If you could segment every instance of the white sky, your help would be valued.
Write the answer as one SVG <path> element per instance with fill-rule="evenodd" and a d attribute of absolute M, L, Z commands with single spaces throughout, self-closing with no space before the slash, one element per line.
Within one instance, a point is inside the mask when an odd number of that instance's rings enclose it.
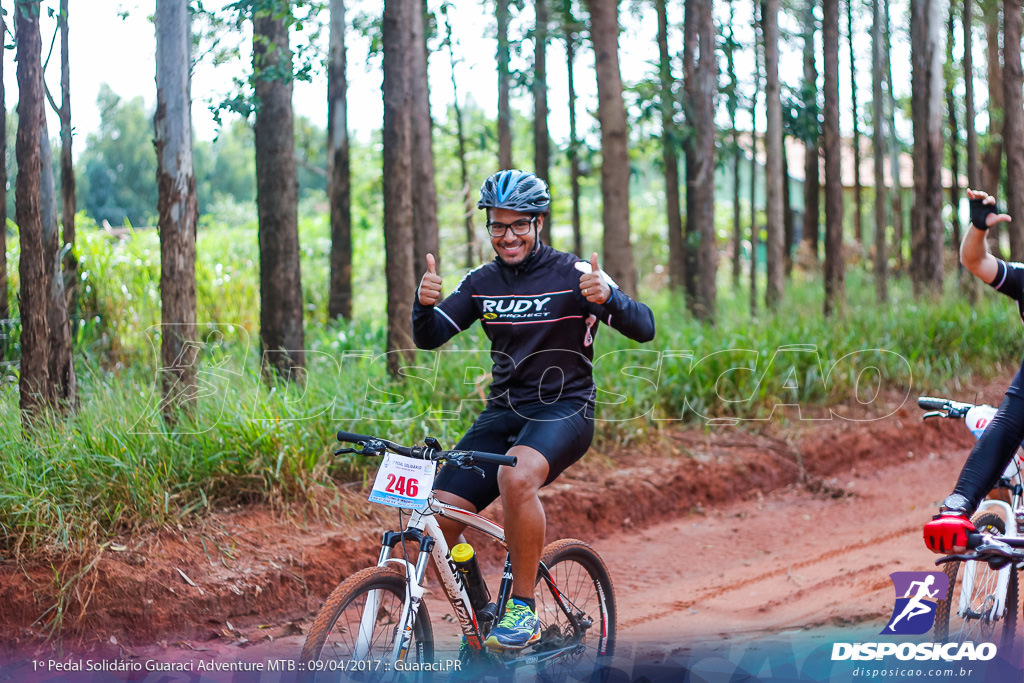
<path fill-rule="evenodd" d="M 100 117 L 95 98 L 103 82 L 124 98 L 142 96 L 149 111 L 155 105 L 155 39 L 151 18 L 155 0 L 85 0 L 70 3 L 70 29 L 72 118 L 76 131 L 75 152 L 83 150 L 85 135 L 98 129 Z M 494 58 L 493 24 L 489 0 L 458 0 L 458 11 L 452 15 L 460 64 L 457 71 L 461 100 L 471 98 L 493 116 L 497 100 Z M 368 61 L 366 41 L 350 33 L 348 40 L 349 126 L 354 135 L 366 140 L 370 131 L 380 127 L 382 114 L 379 59 Z M 623 81 L 631 82 L 653 73 L 657 52 L 655 40 L 656 23 L 652 9 L 634 17 L 627 14 L 633 3 L 621 2 L 624 30 L 619 46 Z M 243 77 L 249 61 L 247 55 L 232 66 L 214 67 L 209 62 L 199 63 L 193 77 L 193 124 L 196 138 L 211 139 L 216 131 L 208 106 L 229 93 L 233 77 Z M 568 131 L 564 55 L 561 41 L 552 35 L 548 56 L 550 127 L 556 142 L 566 139 Z M 326 127 L 326 87 L 323 73 L 310 84 L 297 83 L 293 101 L 296 113 L 308 117 L 319 126 Z M 585 112 L 596 108 L 596 87 L 593 76 L 593 57 L 588 49 L 582 49 L 575 68 L 581 126 L 596 126 Z M 447 51 L 434 52 L 430 64 L 432 106 L 441 121 L 452 99 Z M 870 66 L 869 13 L 859 19 L 858 61 L 861 106 L 870 100 Z M 909 91 L 909 72 L 905 34 L 894 36 L 894 67 L 898 93 Z M 782 80 L 796 84 L 803 73 L 798 46 L 783 49 Z M 17 104 L 17 90 L 13 50 L 5 51 L 5 81 L 8 108 Z M 751 32 L 748 3 L 737 3 L 736 32 L 741 43 L 750 44 Z M 59 42 L 46 74 L 50 90 L 59 98 Z M 378 13 L 382 0 L 351 0 L 347 3 L 349 19 L 360 10 Z M 513 23 L 512 33 L 522 35 L 533 21 L 530 2 Z M 55 21 L 44 16 L 41 23 L 44 59 L 48 49 Z M 519 67 L 526 68 L 532 59 L 532 44 L 524 41 Z M 531 105 L 525 92 L 512 105 L 526 111 Z M 840 79 L 849 80 L 844 43 Z M 678 54 L 682 38 L 675 33 L 671 49 Z M 894 7 L 893 26 L 902 27 L 899 10 Z M 850 129 L 848 106 L 844 106 L 844 129 Z M 740 64 L 741 77 L 749 77 L 751 66 Z M 226 0 L 206 0 L 207 7 L 222 6 Z M 57 121 L 51 111 L 50 131 L 58 131 Z M 670 12 L 681 12 L 681 3 L 670 3 Z M 678 26 L 683 17 L 670 15 L 670 23 Z M 57 0 L 44 0 L 44 8 L 57 5 Z M 247 51 L 249 39 L 238 38 Z"/>

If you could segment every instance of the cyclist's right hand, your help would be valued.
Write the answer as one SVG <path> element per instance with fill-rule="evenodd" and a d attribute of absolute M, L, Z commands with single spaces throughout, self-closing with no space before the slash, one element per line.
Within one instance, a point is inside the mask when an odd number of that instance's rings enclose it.
<path fill-rule="evenodd" d="M 418 290 L 418 298 L 420 303 L 425 306 L 432 306 L 440 300 L 442 288 L 442 278 L 437 274 L 435 260 L 433 254 L 426 254 L 427 270 L 423 275 Z"/>
<path fill-rule="evenodd" d="M 967 550 L 967 533 L 976 531 L 975 527 L 963 512 L 943 511 L 933 517 L 933 519 L 924 526 L 923 535 L 925 543 L 932 552 L 939 553 L 961 553 Z"/>

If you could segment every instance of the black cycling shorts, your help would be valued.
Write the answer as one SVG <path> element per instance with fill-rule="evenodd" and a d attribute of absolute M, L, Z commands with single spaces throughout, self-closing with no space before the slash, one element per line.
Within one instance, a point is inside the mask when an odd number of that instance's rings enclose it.
<path fill-rule="evenodd" d="M 589 447 L 594 433 L 593 408 L 585 403 L 566 401 L 550 404 L 537 403 L 513 408 L 488 406 L 458 443 L 455 449 L 480 451 L 503 454 L 515 445 L 524 445 L 539 451 L 549 463 L 549 472 L 544 485 L 551 483 L 567 468 L 581 458 Z M 435 482 L 435 489 L 449 492 L 469 500 L 480 512 L 499 496 L 498 477 L 498 465 L 478 464 L 484 471 L 484 477 L 475 471 L 446 466 L 441 469 Z"/>

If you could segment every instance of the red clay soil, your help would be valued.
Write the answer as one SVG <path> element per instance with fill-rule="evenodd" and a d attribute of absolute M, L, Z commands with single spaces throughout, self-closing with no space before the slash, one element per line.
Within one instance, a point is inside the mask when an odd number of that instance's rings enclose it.
<path fill-rule="evenodd" d="M 242 643 L 300 635 L 328 593 L 344 576 L 376 561 L 381 530 L 397 525 L 394 510 L 366 503 L 366 491 L 343 488 L 334 499 L 316 508 L 277 510 L 257 506 L 224 510 L 190 527 L 165 528 L 146 537 L 118 539 L 94 557 L 76 561 L 45 555 L 18 565 L 8 559 L 0 563 L 0 660 L 58 647 L 46 636 L 58 618 L 62 650 L 122 651 L 169 643 Z M 542 492 L 548 523 L 548 539 L 571 536 L 595 541 L 618 580 L 620 627 L 640 629 L 657 622 L 658 614 L 630 613 L 628 594 L 664 580 L 660 564 L 637 563 L 634 543 L 664 545 L 665 535 L 685 537 L 689 525 L 723 523 L 721 533 L 753 532 L 752 543 L 794 522 L 791 510 L 821 509 L 813 514 L 856 521 L 857 500 L 886 500 L 911 464 L 919 480 L 934 482 L 924 496 L 922 507 L 946 494 L 973 439 L 963 425 L 946 419 L 923 422 L 912 400 L 888 418 L 867 422 L 834 421 L 786 426 L 782 424 L 663 431 L 658 441 L 641 447 L 594 453 Z M 685 595 L 667 604 L 697 612 L 693 600 Z M 787 566 L 774 566 L 757 576 L 787 576 Z M 927 519 L 921 508 L 900 525 Z M 791 511 L 772 523 L 773 505 Z M 937 467 L 925 467 L 924 458 L 938 455 Z M 758 519 L 736 524 L 733 515 Z M 772 596 L 766 593 L 761 604 L 772 605 Z M 688 542 L 699 557 L 699 541 Z M 871 579 L 886 584 L 885 574 Z"/>

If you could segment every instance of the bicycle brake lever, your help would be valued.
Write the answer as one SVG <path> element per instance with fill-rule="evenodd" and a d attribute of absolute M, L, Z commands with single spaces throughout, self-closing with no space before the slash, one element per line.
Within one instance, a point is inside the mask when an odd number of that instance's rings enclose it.
<path fill-rule="evenodd" d="M 1012 548 L 1003 543 L 996 541 L 990 541 L 980 545 L 972 552 L 945 556 L 936 560 L 936 565 L 953 561 L 985 561 L 993 570 L 998 570 L 1008 565 L 1019 558 Z"/>
<path fill-rule="evenodd" d="M 979 560 L 980 556 L 975 552 L 970 553 L 958 554 L 944 556 L 935 560 L 935 564 L 938 565 L 954 561 L 964 561 Z"/>
<path fill-rule="evenodd" d="M 480 467 L 474 464 L 467 464 L 467 459 L 464 454 L 461 454 L 457 457 L 452 457 L 449 461 L 457 466 L 458 468 L 477 472 L 482 478 L 486 476 L 484 470 Z"/>
<path fill-rule="evenodd" d="M 347 447 L 345 448 L 340 448 L 334 451 L 334 455 L 339 455 L 349 453 L 357 453 L 356 449 L 351 448 Z"/>
<path fill-rule="evenodd" d="M 922 414 L 922 421 L 930 418 L 939 417 L 947 417 L 947 413 L 940 411 L 930 411 Z"/>

